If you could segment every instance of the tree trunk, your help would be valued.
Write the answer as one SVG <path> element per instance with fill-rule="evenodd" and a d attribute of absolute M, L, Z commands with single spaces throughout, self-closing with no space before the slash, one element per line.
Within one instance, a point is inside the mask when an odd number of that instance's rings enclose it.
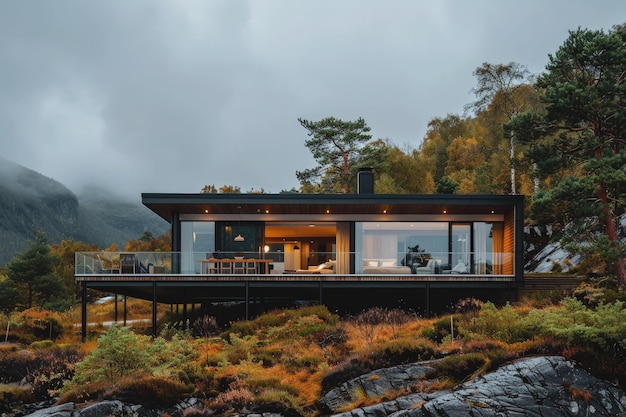
<path fill-rule="evenodd" d="M 510 135 L 510 160 L 511 182 L 511 194 L 514 195 L 516 194 L 516 185 L 515 170 L 514 149 L 514 135 L 512 132 Z"/>
<path fill-rule="evenodd" d="M 612 247 L 617 250 L 620 247 L 615 225 L 615 218 L 609 207 L 605 183 L 601 181 L 599 184 L 599 198 L 602 204 L 602 211 L 606 220 L 605 224 L 607 237 L 608 237 Z M 614 262 L 614 267 L 616 276 L 619 284 L 622 288 L 626 288 L 626 268 L 621 254 L 618 250 L 618 254 Z"/>

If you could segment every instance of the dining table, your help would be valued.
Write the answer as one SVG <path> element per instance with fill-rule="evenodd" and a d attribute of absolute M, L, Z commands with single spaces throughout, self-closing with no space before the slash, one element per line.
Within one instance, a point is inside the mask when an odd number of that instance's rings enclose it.
<path fill-rule="evenodd" d="M 270 269 L 269 265 L 272 261 L 272 259 L 261 259 L 249 258 L 243 259 L 221 258 L 209 258 L 205 259 L 200 259 L 201 267 L 201 274 L 233 274 L 233 265 L 227 270 L 221 266 L 228 263 L 233 264 L 240 262 L 243 263 L 243 270 L 245 274 L 268 274 Z M 254 268 L 255 272 L 249 273 L 247 266 L 250 264 L 254 264 Z"/>

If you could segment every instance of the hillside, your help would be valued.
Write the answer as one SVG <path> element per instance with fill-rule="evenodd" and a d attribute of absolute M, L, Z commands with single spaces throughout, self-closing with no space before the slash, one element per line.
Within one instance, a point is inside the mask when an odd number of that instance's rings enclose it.
<path fill-rule="evenodd" d="M 11 260 L 15 253 L 27 249 L 29 239 L 33 239 L 36 231 L 41 230 L 45 232 L 50 242 L 55 243 L 68 238 L 105 248 L 116 242 L 121 248 L 129 239 L 138 239 L 147 229 L 157 236 L 163 234 L 169 225 L 138 202 L 130 202 L 101 189 L 92 188 L 89 195 L 78 196 L 58 182 L 41 174 L 0 157 L 0 266 Z"/>

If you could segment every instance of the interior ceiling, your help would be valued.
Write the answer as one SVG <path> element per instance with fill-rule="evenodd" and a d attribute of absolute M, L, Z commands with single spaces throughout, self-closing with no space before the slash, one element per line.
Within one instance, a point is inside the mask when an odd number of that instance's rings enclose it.
<path fill-rule="evenodd" d="M 306 222 L 273 222 L 269 223 L 266 223 L 265 232 L 265 239 L 279 239 L 286 238 L 290 239 L 299 238 L 299 239 L 317 237 L 317 238 L 326 237 L 335 237 L 336 233 L 336 227 L 334 222 L 318 222 L 314 223 Z"/>

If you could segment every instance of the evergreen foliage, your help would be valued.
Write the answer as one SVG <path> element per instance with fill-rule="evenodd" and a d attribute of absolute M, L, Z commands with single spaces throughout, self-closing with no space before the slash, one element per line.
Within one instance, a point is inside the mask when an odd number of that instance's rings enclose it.
<path fill-rule="evenodd" d="M 549 185 L 536 198 L 532 213 L 538 219 L 558 225 L 574 249 L 577 243 L 596 243 L 596 249 L 612 267 L 622 287 L 626 287 L 626 268 L 623 261 L 623 245 L 619 242 L 617 218 L 626 212 L 626 95 L 625 71 L 626 65 L 626 26 L 621 26 L 609 32 L 577 29 L 573 31 L 554 55 L 550 55 L 546 71 L 536 80 L 546 106 L 545 111 L 522 113 L 512 121 L 511 127 L 520 139 L 531 145 L 529 154 L 541 179 L 550 179 Z M 605 251 L 607 238 L 612 250 Z M 596 240 L 598 235 L 603 235 L 604 239 Z"/>
<path fill-rule="evenodd" d="M 296 172 L 296 176 L 300 182 L 304 192 L 311 193 L 348 193 L 356 191 L 356 175 L 359 169 L 364 167 L 373 168 L 381 166 L 385 152 L 385 144 L 381 141 L 371 142 L 370 128 L 362 118 L 352 121 L 345 121 L 332 117 L 328 117 L 319 121 L 315 122 L 300 118 L 297 120 L 308 132 L 309 139 L 305 141 L 305 145 L 311 152 L 318 165 L 317 167 Z"/>
<path fill-rule="evenodd" d="M 64 292 L 63 283 L 53 271 L 59 259 L 50 252 L 50 247 L 47 242 L 47 238 L 43 232 L 38 232 L 35 241 L 30 242 L 29 247 L 25 252 L 17 254 L 7 266 L 7 272 L 8 280 L 5 285 L 12 285 L 18 295 L 17 300 L 5 295 L 5 302 L 15 301 L 17 305 L 1 305 L 3 310 L 11 310 L 19 305 L 26 309 L 36 306 L 41 306 L 61 296 Z"/>

